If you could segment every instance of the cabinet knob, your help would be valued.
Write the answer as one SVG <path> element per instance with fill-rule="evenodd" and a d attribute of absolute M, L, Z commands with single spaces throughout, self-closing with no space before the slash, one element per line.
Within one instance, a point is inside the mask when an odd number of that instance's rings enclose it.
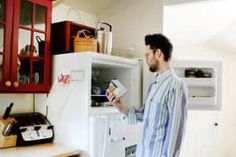
<path fill-rule="evenodd" d="M 13 84 L 13 85 L 16 89 L 19 85 L 19 82 L 15 81 Z"/>
<path fill-rule="evenodd" d="M 6 81 L 5 84 L 6 87 L 10 87 L 11 85 L 11 81 Z"/>

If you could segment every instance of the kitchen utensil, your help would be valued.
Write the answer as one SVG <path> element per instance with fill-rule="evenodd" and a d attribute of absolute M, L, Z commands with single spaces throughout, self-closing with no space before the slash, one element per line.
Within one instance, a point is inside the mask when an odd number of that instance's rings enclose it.
<path fill-rule="evenodd" d="M 2 134 L 5 136 L 11 135 L 10 134 L 11 130 L 13 126 L 12 122 L 11 124 L 10 122 L 6 127 L 6 128 L 3 132 Z"/>
<path fill-rule="evenodd" d="M 98 43 L 98 52 L 108 54 L 110 55 L 112 50 L 112 25 L 106 22 L 100 21 L 98 21 L 96 29 L 96 35 L 95 33 Z M 101 24 L 105 25 L 109 27 L 109 31 L 105 31 L 104 28 L 100 27 Z"/>
<path fill-rule="evenodd" d="M 40 38 L 40 36 L 36 36 L 36 39 L 38 43 L 38 50 L 39 54 L 37 55 L 42 56 L 44 55 L 45 44 L 45 41 Z"/>
<path fill-rule="evenodd" d="M 37 72 L 35 72 L 34 75 L 34 83 L 37 84 L 39 83 L 40 79 L 39 73 Z"/>
<path fill-rule="evenodd" d="M 2 66 L 3 62 L 3 57 L 4 56 L 0 55 L 0 68 Z"/>
<path fill-rule="evenodd" d="M 0 83 L 2 80 L 2 74 L 3 64 L 2 66 L 3 62 L 3 57 L 4 56 L 0 55 Z"/>
<path fill-rule="evenodd" d="M 6 108 L 3 118 L 4 119 L 8 118 L 11 111 L 11 109 L 14 104 L 15 103 L 10 103 L 10 105 Z"/>

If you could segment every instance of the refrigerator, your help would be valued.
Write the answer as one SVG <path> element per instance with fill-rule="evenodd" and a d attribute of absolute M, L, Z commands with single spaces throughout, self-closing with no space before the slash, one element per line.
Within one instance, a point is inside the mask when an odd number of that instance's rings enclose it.
<path fill-rule="evenodd" d="M 121 98 L 128 107 L 141 105 L 142 96 L 141 75 L 142 59 L 130 59 L 114 56 L 91 52 L 85 52 L 83 53 L 74 53 L 62 54 L 53 56 L 53 83 L 45 104 L 47 117 L 54 126 L 55 132 L 55 136 L 54 143 L 65 145 L 81 150 L 84 152 L 83 156 L 94 157 L 135 157 L 135 153 L 138 139 L 139 136 L 140 124 L 133 125 L 129 125 L 127 121 L 127 117 L 121 113 L 109 103 L 105 95 L 106 90 L 110 81 L 113 79 L 117 79 L 123 84 L 127 91 Z"/>

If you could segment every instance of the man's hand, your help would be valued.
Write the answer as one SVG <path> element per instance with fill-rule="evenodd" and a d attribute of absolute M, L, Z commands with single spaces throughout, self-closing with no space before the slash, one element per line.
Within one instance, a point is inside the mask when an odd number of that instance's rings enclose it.
<path fill-rule="evenodd" d="M 114 106 L 121 112 L 127 115 L 128 115 L 128 109 L 123 103 L 120 98 L 116 97 L 116 96 L 113 92 L 109 92 L 107 89 L 106 94 L 106 95 L 110 103 Z"/>

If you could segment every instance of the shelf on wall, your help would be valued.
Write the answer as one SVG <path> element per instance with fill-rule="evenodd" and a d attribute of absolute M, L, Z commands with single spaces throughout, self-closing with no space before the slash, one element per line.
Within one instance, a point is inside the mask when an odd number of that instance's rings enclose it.
<path fill-rule="evenodd" d="M 194 105 L 203 105 L 201 106 L 208 105 L 216 105 L 216 101 L 215 97 L 188 97 L 188 103 Z"/>
<path fill-rule="evenodd" d="M 187 86 L 192 86 L 207 87 L 215 87 L 216 82 L 215 84 L 216 79 L 214 78 L 181 78 L 185 83 Z"/>
<path fill-rule="evenodd" d="M 219 110 L 221 109 L 222 87 L 222 65 L 221 61 L 217 60 L 202 60 L 188 59 L 185 59 L 181 60 L 173 60 L 173 67 L 175 72 L 177 76 L 181 78 L 182 80 L 186 85 L 188 89 L 188 103 L 189 109 L 208 110 Z"/>

